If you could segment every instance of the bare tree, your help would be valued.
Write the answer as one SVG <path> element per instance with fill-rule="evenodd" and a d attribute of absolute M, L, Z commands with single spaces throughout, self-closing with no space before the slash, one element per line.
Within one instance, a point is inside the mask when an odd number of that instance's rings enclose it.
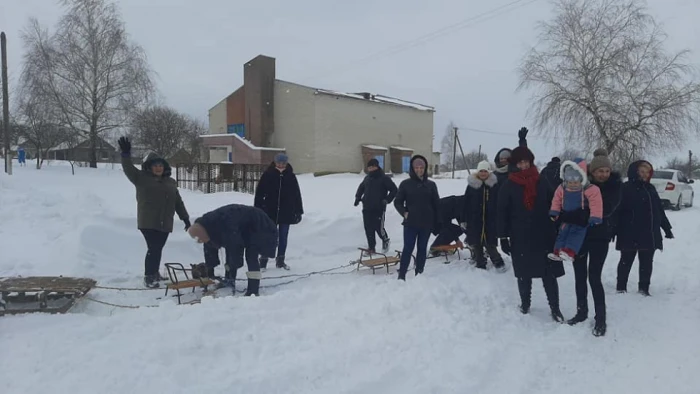
<path fill-rule="evenodd" d="M 581 158 L 585 158 L 585 155 L 583 154 L 579 151 L 578 150 L 569 148 L 570 149 L 566 149 L 557 156 L 558 157 L 563 161 L 573 161 L 574 159 Z"/>
<path fill-rule="evenodd" d="M 168 107 L 158 106 L 145 109 L 135 114 L 131 123 L 130 134 L 135 142 L 150 150 L 157 152 L 164 157 L 170 157 L 183 148 L 193 159 L 198 158 L 201 147 L 201 135 L 205 133 L 202 122 Z"/>
<path fill-rule="evenodd" d="M 693 156 L 690 161 L 686 158 L 678 158 L 678 157 L 668 160 L 664 168 L 677 170 L 682 171 L 690 178 L 692 178 L 694 174 L 700 171 L 700 161 L 697 157 Z"/>
<path fill-rule="evenodd" d="M 144 50 L 129 39 L 116 5 L 106 0 L 60 0 L 66 12 L 60 19 L 55 34 L 51 34 L 35 19 L 31 19 L 22 39 L 29 55 L 24 57 L 25 67 L 29 67 L 37 80 L 41 79 L 46 95 L 52 97 L 54 104 L 60 111 L 62 123 L 90 141 L 90 167 L 96 167 L 98 138 L 111 130 L 126 124 L 132 112 L 140 107 L 147 101 L 154 89 Z"/>
<path fill-rule="evenodd" d="M 475 169 L 481 161 L 488 160 L 488 156 L 484 153 L 477 150 L 473 150 L 465 155 L 464 161 L 458 161 L 457 166 L 459 166 L 459 162 L 466 163 L 462 165 L 467 167 L 463 169 Z"/>
<path fill-rule="evenodd" d="M 441 144 L 441 160 L 445 166 L 443 171 L 451 171 L 452 169 L 456 142 L 454 136 L 454 132 L 455 124 L 451 121 L 445 129 L 445 133 L 442 139 Z M 455 166 L 457 165 L 455 162 Z"/>
<path fill-rule="evenodd" d="M 36 153 L 36 168 L 40 169 L 50 149 L 66 141 L 68 130 L 60 126 L 60 114 L 58 109 L 53 105 L 54 101 L 50 97 L 44 96 L 45 90 L 40 86 L 41 80 L 37 81 L 33 80 L 34 74 L 29 71 L 21 73 L 20 82 L 20 89 L 18 90 L 17 109 L 16 113 L 21 122 L 21 126 L 17 128 L 18 135 L 33 147 Z"/>
<path fill-rule="evenodd" d="M 691 67 L 684 63 L 687 51 L 670 54 L 663 50 L 666 36 L 662 29 L 647 12 L 641 0 L 556 0 L 554 20 L 539 23 L 539 43 L 524 57 L 520 70 L 520 89 L 535 88 L 534 100 L 531 110 L 536 118 L 539 128 L 551 135 L 573 141 L 589 150 L 602 146 L 613 156 L 636 156 L 680 146 L 690 132 L 697 133 L 700 113 L 700 85 L 693 80 Z"/>

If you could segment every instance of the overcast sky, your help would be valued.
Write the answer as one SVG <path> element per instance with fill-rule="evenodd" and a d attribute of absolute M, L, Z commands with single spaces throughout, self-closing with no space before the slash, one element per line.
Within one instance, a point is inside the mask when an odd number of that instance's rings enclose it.
<path fill-rule="evenodd" d="M 465 131 L 460 134 L 465 151 L 476 149 L 480 143 L 490 159 L 500 147 L 517 144 L 517 129 L 533 123 L 527 116 L 529 92 L 515 93 L 517 82 L 516 68 L 525 51 L 535 43 L 535 23 L 550 16 L 549 0 L 528 0 L 485 18 L 463 23 L 463 28 L 449 30 L 443 35 L 417 46 L 415 39 L 442 28 L 470 19 L 515 0 L 342 0 L 257 0 L 120 0 L 119 4 L 129 33 L 147 52 L 151 66 L 157 73 L 157 83 L 166 104 L 207 121 L 207 110 L 242 84 L 244 63 L 259 54 L 275 57 L 277 61 L 277 78 L 315 87 L 352 92 L 367 91 L 430 105 L 436 107 L 434 126 L 437 151 L 446 126 L 451 120 L 461 127 L 513 134 L 506 136 Z M 45 25 L 53 27 L 62 12 L 55 0 L 1 0 L 0 5 L 0 27 L 8 36 L 10 82 L 16 81 L 21 63 L 22 50 L 19 34 L 30 16 L 35 16 Z M 700 0 L 648 0 L 651 11 L 666 27 L 672 49 L 689 48 L 693 63 L 700 66 Z M 530 144 L 539 161 L 544 161 L 563 148 L 532 134 Z M 386 50 L 407 42 L 408 49 L 399 51 Z M 688 147 L 700 153 L 700 142 L 696 139 Z"/>

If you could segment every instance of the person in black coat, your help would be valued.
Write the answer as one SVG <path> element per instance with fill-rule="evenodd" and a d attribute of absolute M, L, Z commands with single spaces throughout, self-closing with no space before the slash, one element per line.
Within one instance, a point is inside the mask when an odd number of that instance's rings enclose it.
<path fill-rule="evenodd" d="M 461 248 L 464 244 L 460 241 L 460 237 L 464 234 L 463 226 L 466 227 L 464 216 L 464 196 L 453 196 L 444 197 L 440 199 L 439 204 L 440 225 L 438 229 L 433 229 L 434 232 L 439 232 L 430 247 L 445 246 L 455 243 Z M 436 251 L 431 254 L 438 257 L 439 252 Z M 459 225 L 452 223 L 455 219 Z"/>
<path fill-rule="evenodd" d="M 509 148 L 501 148 L 494 157 L 494 162 L 496 170 L 494 172 L 497 178 L 498 183 L 502 185 L 507 180 L 509 171 L 511 167 L 509 160 L 513 151 Z M 519 147 L 527 147 L 527 135 L 529 131 L 526 127 L 522 127 L 518 132 L 519 140 Z"/>
<path fill-rule="evenodd" d="M 440 228 L 439 203 L 440 198 L 436 184 L 428 179 L 427 166 L 427 161 L 422 155 L 416 155 L 411 158 L 409 171 L 410 177 L 402 182 L 399 186 L 397 195 L 394 201 L 394 205 L 399 214 L 404 218 L 403 222 L 404 244 L 399 270 L 398 279 L 405 280 L 406 274 L 414 248 L 417 246 L 416 264 L 415 273 L 417 275 L 423 272 L 427 255 L 427 246 L 431 232 Z"/>
<path fill-rule="evenodd" d="M 289 270 L 289 266 L 285 262 L 285 257 L 290 226 L 300 222 L 304 213 L 301 193 L 298 181 L 292 167 L 288 162 L 288 156 L 281 153 L 276 155 L 274 161 L 262 175 L 256 188 L 254 202 L 254 206 L 265 211 L 278 227 L 279 238 L 276 261 L 276 267 Z M 269 256 L 262 255 L 260 261 L 261 269 L 266 269 Z"/>
<path fill-rule="evenodd" d="M 503 252 L 511 256 L 515 275 L 517 279 L 521 300 L 520 311 L 525 314 L 529 313 L 533 278 L 542 278 L 553 319 L 558 322 L 564 321 L 559 305 L 559 292 L 557 278 L 564 275 L 563 263 L 547 260 L 547 254 L 552 252 L 557 226 L 549 217 L 549 209 L 555 191 L 549 189 L 548 182 L 544 181 L 533 164 L 535 157 L 527 147 L 519 147 L 513 150 L 510 160 L 513 169 L 508 178 L 500 187 L 498 199 L 497 230 Z"/>
<path fill-rule="evenodd" d="M 496 175 L 490 171 L 490 164 L 486 161 L 482 161 L 477 168 L 477 172 L 469 176 L 467 180 L 467 187 L 465 191 L 464 208 L 465 212 L 464 216 L 467 224 L 467 242 L 474 254 L 474 259 L 477 268 L 486 269 L 486 258 L 483 252 L 485 248 L 495 268 L 502 273 L 506 268 L 498 249 L 497 226 L 496 221 L 498 205 L 498 193 L 499 187 Z"/>
<path fill-rule="evenodd" d="M 386 208 L 387 204 L 392 203 L 397 193 L 397 188 L 393 181 L 384 172 L 380 167 L 377 159 L 370 159 L 367 164 L 367 174 L 357 190 L 354 205 L 358 206 L 361 201 L 363 205 L 363 219 L 364 227 L 368 243 L 368 248 L 371 252 L 375 252 L 376 242 L 375 233 L 379 234 L 382 241 L 382 253 L 387 253 L 390 247 L 390 240 L 384 227 Z"/>
<path fill-rule="evenodd" d="M 244 255 L 248 268 L 248 284 L 246 296 L 259 295 L 259 287 L 261 276 L 258 255 L 270 256 L 274 255 L 278 237 L 277 228 L 265 212 L 257 208 L 236 204 L 230 204 L 209 212 L 198 218 L 188 231 L 191 237 L 204 244 L 205 252 L 205 263 L 211 276 L 214 266 L 219 264 L 217 252 L 212 254 L 217 257 L 215 261 L 211 260 L 212 250 L 216 251 L 220 248 L 224 248 L 226 252 L 226 263 L 227 279 L 234 286 L 237 269 L 243 266 Z"/>
<path fill-rule="evenodd" d="M 582 248 L 573 263 L 577 303 L 577 313 L 567 324 L 574 325 L 586 320 L 588 316 L 588 288 L 587 279 L 590 284 L 594 302 L 595 314 L 594 336 L 603 336 L 606 332 L 606 313 L 605 294 L 602 282 L 602 270 L 609 251 L 609 245 L 616 232 L 618 217 L 618 209 L 621 203 L 622 196 L 621 191 L 622 183 L 620 174 L 612 171 L 612 164 L 605 149 L 599 149 L 594 152 L 594 157 L 588 166 L 590 183 L 597 186 L 601 192 L 603 203 L 603 224 L 588 228 Z M 590 213 L 588 209 L 562 213 L 560 220 L 564 222 L 576 224 L 587 223 Z"/>
<path fill-rule="evenodd" d="M 630 164 L 628 171 L 628 181 L 622 185 L 622 201 L 619 211 L 616 248 L 621 252 L 621 258 L 618 265 L 617 282 L 617 291 L 623 293 L 627 291 L 627 284 L 632 265 L 637 254 L 640 254 L 638 292 L 648 297 L 655 250 L 663 250 L 663 240 L 661 236 L 662 228 L 666 238 L 673 239 L 672 227 L 664 211 L 658 194 L 654 186 L 649 182 L 653 174 L 653 167 L 649 162 L 641 160 Z"/>

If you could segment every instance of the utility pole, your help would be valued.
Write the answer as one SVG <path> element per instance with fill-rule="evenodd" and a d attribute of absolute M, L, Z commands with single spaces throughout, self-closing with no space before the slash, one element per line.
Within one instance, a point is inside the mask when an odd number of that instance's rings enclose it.
<path fill-rule="evenodd" d="M 452 171 L 452 179 L 456 178 L 455 177 L 455 170 L 456 152 L 457 144 L 458 128 L 457 127 L 453 127 L 454 136 L 453 139 L 453 150 Z"/>
<path fill-rule="evenodd" d="M 12 175 L 12 159 L 10 153 L 10 137 L 9 108 L 8 72 L 7 67 L 7 51 L 6 36 L 4 32 L 0 32 L 0 52 L 2 67 L 1 65 L 2 83 L 3 105 L 4 154 L 5 158 L 5 171 L 8 175 Z"/>
<path fill-rule="evenodd" d="M 688 171 L 687 175 L 688 179 L 692 179 L 692 172 L 693 174 L 692 167 L 692 155 L 693 155 L 691 150 L 689 150 L 689 156 L 688 167 Z"/>

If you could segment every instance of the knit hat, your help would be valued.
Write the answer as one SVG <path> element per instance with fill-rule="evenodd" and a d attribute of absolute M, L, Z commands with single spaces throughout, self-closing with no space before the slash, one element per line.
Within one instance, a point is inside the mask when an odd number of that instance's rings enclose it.
<path fill-rule="evenodd" d="M 275 163 L 287 163 L 288 161 L 288 156 L 284 153 L 278 153 L 274 158 Z"/>
<path fill-rule="evenodd" d="M 588 167 L 590 174 L 601 168 L 608 168 L 612 169 L 612 165 L 610 160 L 608 156 L 608 152 L 603 148 L 601 148 L 594 151 L 594 157 L 591 161 Z"/>
<path fill-rule="evenodd" d="M 522 161 L 528 161 L 532 164 L 534 164 L 535 158 L 534 154 L 526 147 L 521 146 L 514 149 L 511 154 L 509 161 L 512 165 L 516 165 Z"/>
<path fill-rule="evenodd" d="M 489 162 L 485 160 L 479 163 L 477 167 L 477 172 L 482 171 L 491 171 L 491 166 Z"/>
<path fill-rule="evenodd" d="M 379 167 L 379 163 L 377 159 L 373 158 L 367 162 L 367 167 Z"/>

